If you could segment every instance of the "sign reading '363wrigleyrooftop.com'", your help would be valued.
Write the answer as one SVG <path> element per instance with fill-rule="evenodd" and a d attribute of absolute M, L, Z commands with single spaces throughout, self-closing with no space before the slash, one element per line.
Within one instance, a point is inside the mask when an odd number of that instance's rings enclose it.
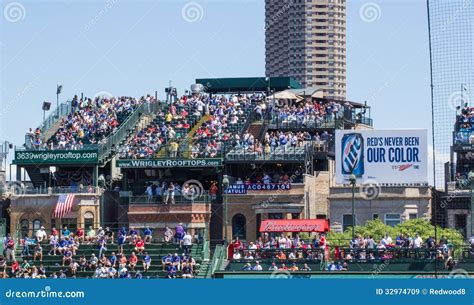
<path fill-rule="evenodd" d="M 348 183 L 351 175 L 355 176 L 359 184 L 370 180 L 379 183 L 427 183 L 427 166 L 428 162 L 427 145 L 427 130 L 419 129 L 413 129 L 409 130 L 336 130 L 336 183 Z"/>

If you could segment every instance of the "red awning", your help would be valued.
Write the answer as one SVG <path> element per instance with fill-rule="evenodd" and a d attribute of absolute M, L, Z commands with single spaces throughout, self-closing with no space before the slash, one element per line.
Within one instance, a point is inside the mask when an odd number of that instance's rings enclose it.
<path fill-rule="evenodd" d="M 295 219 L 293 220 L 265 220 L 261 222 L 260 228 L 260 232 L 325 232 L 329 231 L 329 222 L 325 219 Z"/>

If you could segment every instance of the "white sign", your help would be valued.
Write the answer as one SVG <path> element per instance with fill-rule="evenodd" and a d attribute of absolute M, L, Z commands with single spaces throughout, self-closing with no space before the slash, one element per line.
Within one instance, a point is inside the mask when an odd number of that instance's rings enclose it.
<path fill-rule="evenodd" d="M 365 129 L 363 130 L 336 130 L 336 149 L 335 153 L 336 165 L 336 183 L 343 184 L 347 184 L 350 182 L 349 178 L 351 174 L 355 175 L 357 183 L 361 183 L 374 182 L 382 184 L 413 183 L 428 183 L 427 172 L 428 157 L 427 150 L 427 130 L 423 129 L 407 130 L 375 130 Z"/>

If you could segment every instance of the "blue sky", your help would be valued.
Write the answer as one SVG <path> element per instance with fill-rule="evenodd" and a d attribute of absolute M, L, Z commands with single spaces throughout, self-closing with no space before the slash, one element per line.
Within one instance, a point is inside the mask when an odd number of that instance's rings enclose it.
<path fill-rule="evenodd" d="M 55 103 L 56 83 L 63 84 L 62 101 L 82 92 L 88 97 L 103 91 L 118 95 L 139 96 L 157 90 L 160 97 L 164 97 L 164 89 L 170 79 L 182 94 L 196 78 L 211 77 L 264 76 L 264 0 L 133 1 L 129 0 L 90 1 L 52 1 L 32 0 L 2 1 L 1 42 L 1 73 L 0 138 L 21 146 L 25 131 L 40 124 L 42 117 L 41 103 L 46 99 Z M 428 40 L 426 10 L 426 2 L 422 0 L 404 0 L 364 1 L 350 0 L 347 7 L 347 98 L 359 102 L 367 101 L 372 107 L 371 114 L 377 128 L 429 128 L 431 123 Z"/>

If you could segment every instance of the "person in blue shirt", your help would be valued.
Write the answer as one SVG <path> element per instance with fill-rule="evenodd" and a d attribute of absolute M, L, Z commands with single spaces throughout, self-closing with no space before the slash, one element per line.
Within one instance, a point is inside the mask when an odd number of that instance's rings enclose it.
<path fill-rule="evenodd" d="M 176 278 L 176 275 L 177 271 L 176 266 L 172 265 L 168 267 L 168 272 L 167 274 L 168 278 L 173 279 L 171 278 Z"/>
<path fill-rule="evenodd" d="M 148 271 L 151 265 L 151 259 L 150 255 L 146 252 L 145 251 L 145 255 L 143 259 L 143 268 L 145 272 Z"/>
<path fill-rule="evenodd" d="M 112 252 L 108 259 L 112 267 L 115 267 L 117 262 L 117 257 L 115 253 L 116 252 Z"/>
<path fill-rule="evenodd" d="M 181 258 L 179 257 L 177 253 L 176 252 L 172 258 L 171 257 L 172 265 L 177 267 L 175 268 L 178 270 L 180 270 L 181 264 Z"/>
<path fill-rule="evenodd" d="M 138 279 L 142 279 L 143 277 L 140 271 L 137 271 L 135 275 L 135 278 Z"/>
<path fill-rule="evenodd" d="M 123 253 L 123 245 L 125 242 L 126 238 L 126 234 L 123 234 L 122 231 L 119 231 L 118 236 L 118 241 L 117 239 L 118 247 L 118 251 L 119 253 Z"/>
<path fill-rule="evenodd" d="M 145 228 L 144 233 L 145 237 L 144 238 L 144 242 L 147 243 L 151 243 L 152 239 L 152 231 L 149 227 Z"/>
<path fill-rule="evenodd" d="M 163 270 L 164 272 L 165 268 L 167 268 L 172 265 L 172 258 L 171 254 L 169 254 L 167 255 L 162 257 L 162 262 Z"/>
<path fill-rule="evenodd" d="M 130 243 L 134 243 L 136 238 L 138 234 L 138 231 L 133 228 L 130 228 L 129 234 L 130 238 Z"/>
<path fill-rule="evenodd" d="M 27 258 L 31 255 L 29 247 L 32 243 L 32 241 L 28 236 L 26 233 L 23 240 L 23 246 L 21 254 L 22 256 L 26 256 Z"/>
<path fill-rule="evenodd" d="M 67 240 L 63 239 L 62 238 L 59 242 L 59 246 L 58 248 L 59 252 L 62 252 L 67 250 L 68 249 L 68 245 Z"/>
<path fill-rule="evenodd" d="M 68 230 L 67 226 L 64 226 L 64 227 L 61 233 L 63 237 L 63 238 L 68 237 L 69 237 L 70 233 L 70 230 Z"/>
<path fill-rule="evenodd" d="M 248 263 L 241 269 L 244 271 L 252 271 L 253 269 L 250 263 Z"/>

